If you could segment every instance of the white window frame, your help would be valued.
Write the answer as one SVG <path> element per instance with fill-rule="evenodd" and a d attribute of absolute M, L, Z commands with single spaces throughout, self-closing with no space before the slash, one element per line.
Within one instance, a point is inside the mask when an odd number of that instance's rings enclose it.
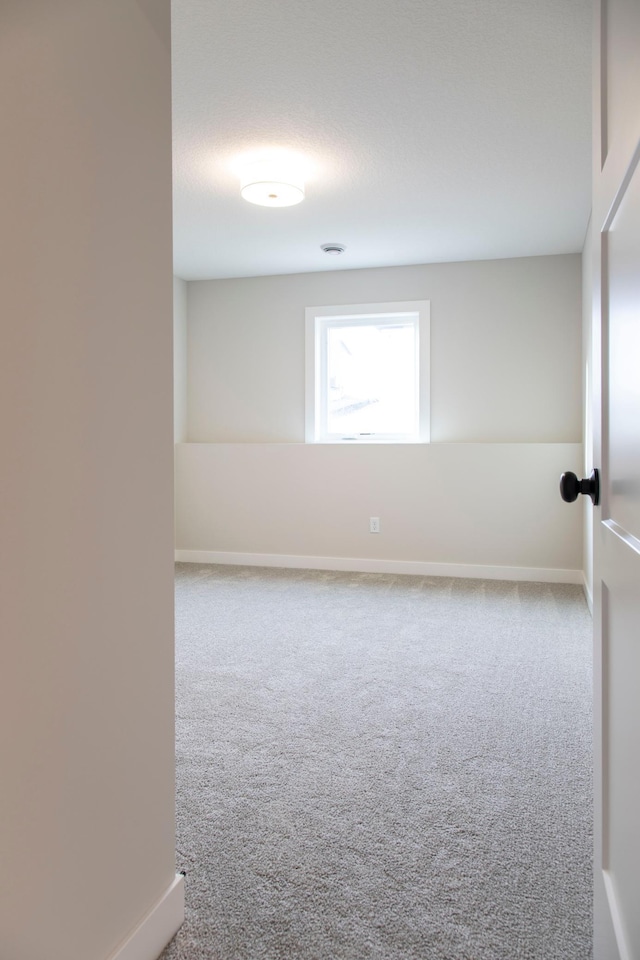
<path fill-rule="evenodd" d="M 305 442 L 310 443 L 403 443 L 430 442 L 430 300 L 307 307 L 305 312 L 306 374 L 305 383 Z M 417 414 L 418 431 L 414 434 L 381 434 L 341 435 L 328 433 L 324 419 L 325 410 L 327 330 L 341 325 L 352 326 L 359 323 L 366 325 L 385 319 L 392 320 L 416 316 Z"/>

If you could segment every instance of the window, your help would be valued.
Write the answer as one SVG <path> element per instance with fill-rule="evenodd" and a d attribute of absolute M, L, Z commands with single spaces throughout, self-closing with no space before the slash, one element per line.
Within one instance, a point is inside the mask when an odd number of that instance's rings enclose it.
<path fill-rule="evenodd" d="M 306 308 L 306 442 L 427 442 L 429 438 L 429 301 Z"/>

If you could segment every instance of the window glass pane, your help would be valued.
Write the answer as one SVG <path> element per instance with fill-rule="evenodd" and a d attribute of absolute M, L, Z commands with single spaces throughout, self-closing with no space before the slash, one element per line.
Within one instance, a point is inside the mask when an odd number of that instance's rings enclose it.
<path fill-rule="evenodd" d="M 415 328 L 413 322 L 399 320 L 392 323 L 376 323 L 348 326 L 328 326 L 327 331 L 327 432 L 333 434 L 352 435 L 372 433 L 411 434 L 416 433 L 416 388 Z"/>

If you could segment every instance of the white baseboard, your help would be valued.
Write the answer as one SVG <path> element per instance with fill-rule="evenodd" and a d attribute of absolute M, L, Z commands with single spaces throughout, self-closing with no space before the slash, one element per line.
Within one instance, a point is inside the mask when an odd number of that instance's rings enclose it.
<path fill-rule="evenodd" d="M 590 612 L 593 617 L 593 599 L 592 592 L 586 577 L 583 572 L 583 581 L 582 583 L 586 601 Z"/>
<path fill-rule="evenodd" d="M 138 925 L 126 939 L 110 956 L 108 960 L 156 960 L 184 921 L 184 876 L 178 873 L 170 886 L 148 912 Z"/>
<path fill-rule="evenodd" d="M 176 562 L 274 567 L 301 569 L 330 570 L 350 572 L 365 572 L 482 579 L 560 583 L 584 584 L 583 570 L 443 563 L 415 561 L 288 555 L 176 549 L 175 556 Z"/>

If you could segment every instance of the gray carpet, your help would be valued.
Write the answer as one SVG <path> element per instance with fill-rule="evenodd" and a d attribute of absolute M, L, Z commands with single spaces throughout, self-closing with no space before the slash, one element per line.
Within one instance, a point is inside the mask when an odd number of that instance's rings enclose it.
<path fill-rule="evenodd" d="M 177 574 L 177 698 L 178 868 L 186 871 L 187 920 L 162 960 L 579 960 L 591 957 L 591 835 L 590 620 L 580 588 L 572 586 L 193 565 L 182 564 Z"/>

